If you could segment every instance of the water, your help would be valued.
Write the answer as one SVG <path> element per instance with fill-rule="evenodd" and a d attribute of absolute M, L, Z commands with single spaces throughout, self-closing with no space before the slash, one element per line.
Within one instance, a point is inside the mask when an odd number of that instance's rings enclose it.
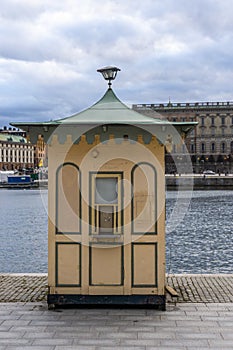
<path fill-rule="evenodd" d="M 233 191 L 194 191 L 186 215 L 182 221 L 179 220 L 179 216 L 174 217 L 172 222 L 177 221 L 178 226 L 174 229 L 167 233 L 166 240 L 167 272 L 172 273 L 233 273 L 233 222 L 232 218 L 233 210 Z M 168 192 L 166 201 L 167 209 L 167 217 L 168 229 L 172 213 L 176 204 L 177 192 Z M 181 193 L 180 206 L 183 210 L 187 204 L 186 194 L 185 191 Z"/>
<path fill-rule="evenodd" d="M 0 268 L 0 272 L 47 272 L 47 257 L 48 253 L 47 246 L 47 214 L 46 210 L 47 202 L 47 191 L 33 190 L 0 190 Z"/>
<path fill-rule="evenodd" d="M 180 194 L 180 200 L 177 199 L 177 192 L 167 192 L 166 204 L 167 208 L 167 233 L 166 238 L 167 272 L 172 273 L 233 273 L 233 227 L 232 223 L 233 201 L 233 191 L 193 191 L 191 202 L 188 197 L 189 193 L 184 191 Z M 36 272 L 47 272 L 47 190 L 0 190 L 0 272 Z"/>

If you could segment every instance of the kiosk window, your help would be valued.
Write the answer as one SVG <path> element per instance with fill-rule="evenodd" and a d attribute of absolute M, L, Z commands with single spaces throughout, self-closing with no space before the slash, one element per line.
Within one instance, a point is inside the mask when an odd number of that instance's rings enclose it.
<path fill-rule="evenodd" d="M 100 204 L 108 204 L 112 203 L 116 204 L 118 200 L 118 193 L 117 189 L 118 179 L 114 177 L 112 178 L 96 178 L 95 181 L 95 203 Z"/>
<path fill-rule="evenodd" d="M 92 174 L 92 179 L 91 184 L 92 188 L 91 205 L 91 228 L 92 234 L 119 234 L 121 230 L 120 226 L 121 218 L 121 180 L 121 174 L 101 173 L 96 174 Z"/>

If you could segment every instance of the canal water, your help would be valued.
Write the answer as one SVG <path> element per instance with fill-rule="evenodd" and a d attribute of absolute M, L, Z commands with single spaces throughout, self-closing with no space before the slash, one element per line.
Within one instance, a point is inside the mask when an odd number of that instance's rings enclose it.
<path fill-rule="evenodd" d="M 179 192 L 168 191 L 166 201 L 166 219 L 167 223 L 166 246 L 167 273 L 233 273 L 233 191 L 195 191 L 191 193 L 187 191 Z M 47 190 L 0 190 L 0 273 L 39 273 L 47 272 Z"/>

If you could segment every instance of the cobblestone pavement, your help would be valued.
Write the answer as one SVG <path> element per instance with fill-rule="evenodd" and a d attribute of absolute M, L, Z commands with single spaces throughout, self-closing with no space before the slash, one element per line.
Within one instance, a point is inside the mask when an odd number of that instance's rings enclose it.
<path fill-rule="evenodd" d="M 175 274 L 177 275 L 167 275 L 167 284 L 177 291 L 179 296 L 178 298 L 178 302 L 186 302 L 197 303 L 201 302 L 208 303 L 222 303 L 233 302 L 233 274 L 191 274 L 185 274 L 181 275 Z"/>
<path fill-rule="evenodd" d="M 192 275 L 188 274 L 178 275 L 167 275 L 167 284 L 171 287 L 176 290 L 179 296 L 178 298 L 178 302 L 203 303 L 222 303 L 233 302 L 233 274 L 221 274 L 217 275 L 197 274 Z M 0 302 L 37 302 L 46 300 L 47 290 L 47 274 L 0 274 Z"/>
<path fill-rule="evenodd" d="M 0 302 L 36 302 L 46 300 L 47 290 L 47 274 L 0 274 Z"/>

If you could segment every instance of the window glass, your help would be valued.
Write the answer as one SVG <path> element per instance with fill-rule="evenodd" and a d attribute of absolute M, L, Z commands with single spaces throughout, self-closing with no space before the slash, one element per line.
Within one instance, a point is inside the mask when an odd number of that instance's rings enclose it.
<path fill-rule="evenodd" d="M 117 188 L 117 178 L 96 178 L 95 195 L 95 202 L 96 204 L 100 204 L 117 203 L 118 199 Z"/>

